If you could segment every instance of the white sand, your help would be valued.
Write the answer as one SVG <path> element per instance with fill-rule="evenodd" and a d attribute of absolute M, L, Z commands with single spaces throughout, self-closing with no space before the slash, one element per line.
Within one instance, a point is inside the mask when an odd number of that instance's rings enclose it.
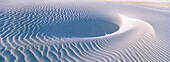
<path fill-rule="evenodd" d="M 44 62 L 88 62 L 97 62 L 95 61 L 108 62 L 122 61 L 134 62 L 143 61 L 141 62 L 150 61 L 170 61 L 170 50 L 169 46 L 170 42 L 169 16 L 170 16 L 169 8 L 162 7 L 137 5 L 118 3 L 107 2 L 89 1 L 83 1 L 69 0 L 65 2 L 57 0 L 55 1 L 51 0 L 47 2 L 47 1 L 43 0 L 39 2 L 41 0 L 31 1 L 18 0 L 14 1 L 8 0 L 7 1 L 3 0 L 0 3 L 0 62 Z"/>

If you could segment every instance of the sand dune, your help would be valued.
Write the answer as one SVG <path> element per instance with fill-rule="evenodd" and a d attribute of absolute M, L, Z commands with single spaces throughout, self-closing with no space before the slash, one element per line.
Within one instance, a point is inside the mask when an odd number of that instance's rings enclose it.
<path fill-rule="evenodd" d="M 111 62 L 122 61 L 120 62 L 126 61 L 130 62 L 145 61 L 170 61 L 169 46 L 170 42 L 169 23 L 170 25 L 169 18 L 169 14 L 168 10 L 164 11 L 157 9 L 153 9 L 148 6 L 148 7 L 140 5 L 136 6 L 121 3 L 101 2 L 87 1 L 89 2 L 74 1 L 72 2 L 70 1 L 65 3 L 61 2 L 53 4 L 41 3 L 26 4 L 21 2 L 13 4 L 10 1 L 10 4 L 0 4 L 0 62 L 77 62 Z M 8 1 L 4 3 L 9 3 Z"/>

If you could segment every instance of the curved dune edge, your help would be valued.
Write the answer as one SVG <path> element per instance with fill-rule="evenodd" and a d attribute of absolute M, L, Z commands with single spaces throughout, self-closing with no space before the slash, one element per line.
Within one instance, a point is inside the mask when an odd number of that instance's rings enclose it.
<path fill-rule="evenodd" d="M 166 13 L 148 9 L 140 7 L 136 7 L 129 5 L 124 4 L 108 3 L 104 3 L 96 2 L 96 6 L 95 5 L 89 8 L 91 11 L 86 10 L 82 9 L 76 7 L 77 13 L 73 11 L 74 15 L 74 20 L 78 21 L 85 18 L 87 20 L 93 18 L 92 22 L 101 18 L 100 17 L 104 18 L 104 21 L 111 22 L 109 23 L 114 23 L 119 26 L 119 29 L 112 33 L 101 36 L 95 37 L 87 37 L 59 38 L 48 33 L 48 31 L 43 31 L 47 29 L 43 27 L 42 28 L 43 35 L 40 31 L 35 31 L 41 28 L 41 26 L 46 26 L 51 24 L 51 25 L 55 22 L 54 17 L 49 15 L 56 15 L 52 14 L 56 8 L 52 7 L 43 7 L 44 9 L 41 8 L 43 6 L 39 6 L 41 10 L 40 13 L 35 15 L 45 16 L 43 17 L 34 16 L 30 15 L 35 13 L 30 13 L 32 10 L 27 9 L 20 12 L 15 12 L 5 11 L 4 9 L 0 10 L 0 61 L 9 62 L 27 62 L 25 61 L 32 62 L 42 62 L 40 61 L 48 62 L 52 61 L 56 62 L 62 62 L 75 61 L 84 62 L 88 61 L 93 62 L 100 61 L 104 62 L 113 61 L 127 61 L 131 62 L 136 61 L 170 61 L 169 51 L 169 47 L 165 45 L 169 43 L 168 35 L 170 36 L 168 32 L 169 30 L 167 24 L 170 24 L 168 21 L 168 17 Z M 63 10 L 55 12 L 62 12 L 57 16 L 61 16 L 62 22 L 67 20 L 70 17 L 66 17 L 68 14 L 65 7 Z M 89 2 L 84 6 L 89 7 L 88 5 L 94 5 Z M 101 9 L 105 8 L 105 10 L 99 10 L 99 12 L 93 9 Z M 22 22 L 15 23 L 18 19 L 23 19 L 20 21 Z M 100 4 L 103 8 L 98 8 Z M 103 11 L 108 11 L 104 13 L 99 13 Z M 25 12 L 29 14 L 24 16 Z M 22 21 L 24 20 L 31 20 L 29 21 Z M 10 9 L 12 11 L 16 9 Z M 97 15 L 91 15 L 91 13 Z M 67 15 L 61 15 L 66 13 Z M 165 24 L 159 24 L 160 22 Z M 13 6 L 9 8 L 14 8 Z M 150 14 L 146 14 L 146 12 Z M 43 15 L 46 14 L 47 12 L 47 15 Z M 42 22 L 39 24 L 37 23 Z M 47 21 L 50 20 L 50 22 Z M 97 7 L 97 8 L 92 7 Z M 73 12 L 68 12 L 71 13 Z"/>

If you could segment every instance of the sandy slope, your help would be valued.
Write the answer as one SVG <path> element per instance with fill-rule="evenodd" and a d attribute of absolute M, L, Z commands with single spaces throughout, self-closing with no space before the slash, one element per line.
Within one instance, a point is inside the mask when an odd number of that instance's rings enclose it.
<path fill-rule="evenodd" d="M 170 25 L 169 18 L 169 14 L 168 9 L 165 10 L 160 7 L 158 9 L 148 6 L 149 7 L 140 5 L 136 6 L 127 4 L 106 2 L 94 2 L 87 1 L 89 2 L 72 1 L 74 2 L 65 2 L 67 3 L 59 2 L 60 3 L 55 2 L 55 4 L 39 3 L 28 4 L 21 2 L 17 4 L 11 4 L 13 3 L 7 4 L 0 4 L 0 61 L 3 62 L 27 62 L 25 61 L 32 62 L 70 62 L 68 61 L 75 62 L 75 61 L 82 62 L 94 62 L 99 61 L 103 62 L 122 61 L 127 61 L 131 62 L 136 61 L 170 61 L 169 46 L 170 42 L 169 23 Z"/>

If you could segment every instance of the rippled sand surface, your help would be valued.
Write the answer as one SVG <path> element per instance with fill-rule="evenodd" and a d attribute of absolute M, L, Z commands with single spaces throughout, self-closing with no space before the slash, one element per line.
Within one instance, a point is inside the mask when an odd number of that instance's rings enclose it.
<path fill-rule="evenodd" d="M 120 3 L 92 1 L 82 1 L 70 0 L 66 2 L 60 1 L 59 0 L 55 1 L 51 0 L 47 2 L 43 2 L 44 0 L 40 2 L 38 0 L 34 1 L 26 2 L 22 1 L 18 2 L 13 2 L 9 0 L 5 1 L 2 0 L 0 4 L 0 62 L 77 62 L 111 62 L 122 61 L 120 62 L 126 61 L 130 62 L 147 61 L 170 61 L 170 50 L 169 46 L 170 42 L 170 31 L 169 27 L 170 21 L 170 8 L 166 7 L 136 5 Z"/>

